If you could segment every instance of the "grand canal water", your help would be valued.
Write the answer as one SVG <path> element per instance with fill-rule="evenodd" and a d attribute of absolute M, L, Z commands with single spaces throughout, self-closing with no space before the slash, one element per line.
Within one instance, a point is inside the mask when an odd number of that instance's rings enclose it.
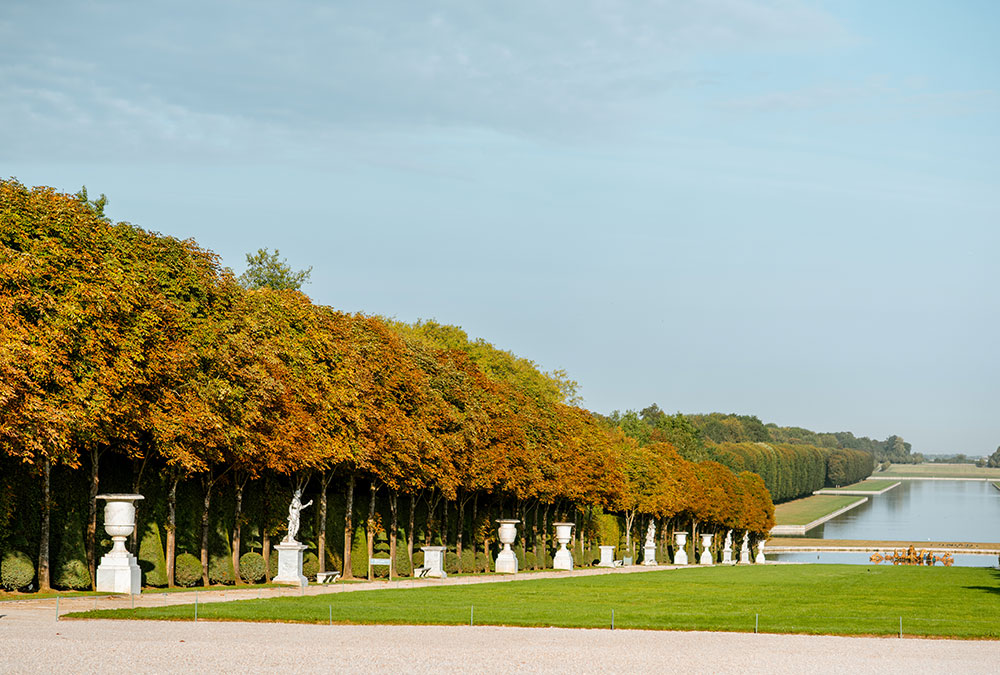
<path fill-rule="evenodd" d="M 1000 543 L 1000 491 L 987 481 L 910 480 L 883 494 L 869 497 L 869 501 L 807 532 L 805 537 L 812 538 L 858 540 L 906 540 L 915 541 Z M 768 559 L 799 562 L 868 563 L 869 553 L 802 553 L 767 555 Z M 967 566 L 995 566 L 999 562 L 995 555 L 963 555 L 955 556 L 956 564 Z"/>

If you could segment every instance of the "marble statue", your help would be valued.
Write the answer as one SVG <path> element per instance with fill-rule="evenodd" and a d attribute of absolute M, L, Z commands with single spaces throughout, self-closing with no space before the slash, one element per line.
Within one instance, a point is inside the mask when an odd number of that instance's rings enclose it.
<path fill-rule="evenodd" d="M 646 534 L 645 543 L 645 547 L 648 548 L 655 547 L 655 541 L 654 543 L 655 533 L 655 522 L 652 520 L 650 520 L 647 530 Z"/>
<path fill-rule="evenodd" d="M 296 537 L 300 527 L 300 515 L 301 511 L 312 504 L 312 499 L 304 504 L 301 501 L 302 492 L 301 488 L 297 488 L 294 493 L 289 507 L 288 526 L 288 531 L 282 543 L 297 543 Z"/>

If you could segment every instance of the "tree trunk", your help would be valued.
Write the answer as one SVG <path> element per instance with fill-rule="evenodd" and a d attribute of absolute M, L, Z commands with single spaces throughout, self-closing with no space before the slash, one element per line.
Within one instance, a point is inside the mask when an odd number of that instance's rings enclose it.
<path fill-rule="evenodd" d="M 234 475 L 235 495 L 234 522 L 232 541 L 232 563 L 234 571 L 234 581 L 235 585 L 242 585 L 243 581 L 241 576 L 239 563 L 241 554 L 241 541 L 242 507 L 243 490 L 249 475 L 242 477 L 239 475 Z"/>
<path fill-rule="evenodd" d="M 348 488 L 346 497 L 345 514 L 344 546 L 343 565 L 343 571 L 342 575 L 343 579 L 353 579 L 351 555 L 353 527 L 353 503 L 355 482 L 355 478 L 352 473 L 349 478 Z"/>
<path fill-rule="evenodd" d="M 532 550 L 535 557 L 534 569 L 539 569 L 538 528 L 538 524 L 539 510 L 538 505 L 535 506 L 531 530 Z"/>
<path fill-rule="evenodd" d="M 477 506 L 478 498 L 478 492 L 474 492 L 472 499 L 472 508 L 470 532 L 470 542 L 473 564 L 472 572 L 477 572 L 477 549 L 476 532 L 478 512 Z"/>
<path fill-rule="evenodd" d="M 456 530 L 456 551 L 458 559 L 458 568 L 460 573 L 464 571 L 462 567 L 462 550 L 464 523 L 465 504 L 468 498 L 463 499 L 460 494 L 458 497 L 458 514 Z"/>
<path fill-rule="evenodd" d="M 212 491 L 215 479 L 210 476 L 202 476 L 202 484 L 204 492 L 203 504 L 201 542 L 201 560 L 203 576 L 203 587 L 210 587 L 209 570 L 209 553 L 208 549 L 209 541 L 209 517 Z"/>
<path fill-rule="evenodd" d="M 536 563 L 543 569 L 545 566 L 548 547 L 549 529 L 548 516 L 550 504 L 546 504 L 542 515 L 541 530 L 541 562 L 536 559 Z"/>
<path fill-rule="evenodd" d="M 168 587 L 175 587 L 174 575 L 176 554 L 176 492 L 180 476 L 175 470 L 171 476 L 170 488 L 168 494 L 168 517 L 166 529 L 166 570 Z"/>
<path fill-rule="evenodd" d="M 140 501 L 133 502 L 135 509 L 135 526 L 130 536 L 131 542 L 132 553 L 138 558 L 140 550 L 142 531 L 140 513 Z M 136 460 L 132 460 L 133 471 L 132 494 L 139 494 L 142 479 L 147 462 L 148 455 L 147 453 L 138 464 L 138 469 Z"/>
<path fill-rule="evenodd" d="M 398 514 L 397 494 L 394 490 L 390 490 L 389 497 L 389 502 L 391 513 L 391 522 L 389 536 L 390 555 L 389 578 L 392 581 L 395 577 L 395 569 L 397 538 Z"/>
<path fill-rule="evenodd" d="M 270 500 L 270 481 L 266 473 L 263 480 L 262 503 L 261 538 L 262 555 L 264 559 L 265 579 L 267 583 L 271 583 L 270 558 L 270 552 L 271 550 L 269 532 Z"/>
<path fill-rule="evenodd" d="M 45 458 L 42 463 L 42 492 L 41 525 L 37 574 L 40 592 L 46 592 L 51 590 L 51 580 L 49 554 L 51 518 L 51 459 Z"/>
<path fill-rule="evenodd" d="M 374 553 L 374 541 L 375 535 L 374 530 L 375 508 L 375 502 L 377 489 L 375 480 L 373 478 L 370 484 L 370 495 L 369 508 L 366 531 L 368 562 L 368 581 L 374 581 L 374 569 L 371 563 Z"/>
<path fill-rule="evenodd" d="M 95 448 L 91 448 L 91 476 L 89 496 L 89 510 L 86 537 L 85 550 L 88 568 L 91 578 L 91 584 L 92 590 L 96 590 L 96 573 L 95 542 L 97 523 L 97 496 L 99 489 L 99 470 L 100 452 Z"/>
<path fill-rule="evenodd" d="M 698 522 L 696 519 L 692 519 L 691 528 L 691 544 L 692 552 L 689 559 L 692 564 L 697 564 L 698 560 L 697 551 L 697 535 L 698 527 L 697 529 Z"/>
<path fill-rule="evenodd" d="M 318 568 L 320 573 L 326 573 L 326 560 L 327 556 L 326 545 L 327 517 L 328 500 L 327 493 L 329 484 L 333 476 L 333 470 L 322 473 L 320 482 L 321 488 L 317 513 L 318 522 L 317 533 L 317 545 L 319 557 L 318 562 Z"/>
<path fill-rule="evenodd" d="M 441 545 L 447 548 L 448 546 L 448 537 L 449 523 L 448 521 L 449 501 L 446 497 L 443 501 L 442 510 L 441 528 L 440 533 L 441 541 Z"/>
<path fill-rule="evenodd" d="M 414 494 L 410 494 L 409 507 L 409 519 L 407 535 L 407 551 L 412 577 L 414 547 L 415 516 L 417 496 Z"/>

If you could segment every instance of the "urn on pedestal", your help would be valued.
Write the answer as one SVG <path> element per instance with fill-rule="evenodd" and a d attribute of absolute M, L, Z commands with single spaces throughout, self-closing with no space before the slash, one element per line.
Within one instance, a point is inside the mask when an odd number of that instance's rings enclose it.
<path fill-rule="evenodd" d="M 699 562 L 703 565 L 712 565 L 714 562 L 710 549 L 712 544 L 713 536 L 712 534 L 701 534 L 702 539 L 701 544 L 703 550 Z"/>
<path fill-rule="evenodd" d="M 125 549 L 125 541 L 132 533 L 135 527 L 135 502 L 144 499 L 143 495 L 133 494 L 105 494 L 95 497 L 106 501 L 104 530 L 112 537 L 113 545 L 111 550 L 103 556 L 96 572 L 96 591 L 104 592 L 137 594 L 141 592 L 141 571 L 134 556 Z"/>
<path fill-rule="evenodd" d="M 572 537 L 572 529 L 575 523 L 554 523 L 556 534 L 556 539 L 559 544 L 559 547 L 555 554 L 553 561 L 553 569 L 573 570 L 574 562 L 571 552 L 567 549 L 567 545 L 570 541 Z"/>
<path fill-rule="evenodd" d="M 688 565 L 688 557 L 685 550 L 687 533 L 685 532 L 675 532 L 675 553 L 673 563 L 675 565 Z"/>
<path fill-rule="evenodd" d="M 762 564 L 766 562 L 766 559 L 764 553 L 765 540 L 761 539 L 757 544 L 757 554 L 754 562 L 757 563 Z"/>
<path fill-rule="evenodd" d="M 500 541 L 503 546 L 496 559 L 495 564 L 495 571 L 499 573 L 517 574 L 518 570 L 518 561 L 516 556 L 511 547 L 516 538 L 517 532 L 516 526 L 520 521 L 516 519 L 505 519 L 496 521 L 500 524 L 498 531 Z"/>

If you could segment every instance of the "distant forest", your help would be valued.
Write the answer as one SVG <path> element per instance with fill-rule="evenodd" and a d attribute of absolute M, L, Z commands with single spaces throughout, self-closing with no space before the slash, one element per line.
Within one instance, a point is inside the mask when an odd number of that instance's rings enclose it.
<path fill-rule="evenodd" d="M 924 462 L 922 453 L 912 453 L 912 445 L 897 435 L 891 435 L 883 441 L 856 436 L 851 432 L 817 432 L 799 427 L 782 427 L 772 423 L 763 423 L 757 416 L 719 413 L 697 414 L 667 414 L 654 403 L 640 411 L 613 412 L 604 419 L 607 424 L 618 427 L 641 443 L 648 442 L 666 441 L 673 443 L 685 458 L 696 460 L 713 459 L 712 447 L 724 443 L 765 443 L 805 445 L 821 448 L 862 450 L 871 454 L 875 461 L 907 464 Z"/>

